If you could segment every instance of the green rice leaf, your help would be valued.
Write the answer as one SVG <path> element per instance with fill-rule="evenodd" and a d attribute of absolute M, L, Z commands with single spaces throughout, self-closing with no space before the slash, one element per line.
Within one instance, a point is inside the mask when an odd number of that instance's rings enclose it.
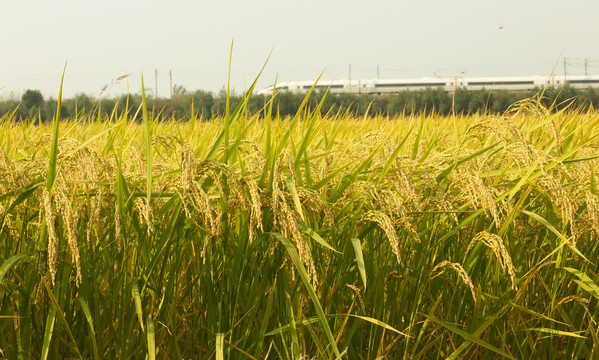
<path fill-rule="evenodd" d="M 146 198 L 148 206 L 149 206 L 151 200 L 152 188 L 152 168 L 153 168 L 151 140 L 152 136 L 152 123 L 150 118 L 149 118 L 146 99 L 143 74 L 141 79 L 142 85 L 142 98 L 143 120 L 145 132 L 146 172 Z"/>
<path fill-rule="evenodd" d="M 69 339 L 71 343 L 72 348 L 80 359 L 82 359 L 82 356 L 79 350 L 77 342 L 71 330 L 71 325 L 67 321 L 65 316 L 57 301 L 52 290 L 45 279 L 42 277 L 42 281 L 47 291 L 47 293 L 52 305 L 51 308 L 56 310 L 52 315 L 51 321 L 54 322 L 56 315 L 57 315 L 67 333 Z M 52 335 L 51 333 L 53 330 L 53 325 L 52 323 L 49 337 L 48 344 L 49 346 L 49 341 Z M 50 313 L 48 319 L 50 321 Z M 45 329 L 48 330 L 48 325 Z"/>
<path fill-rule="evenodd" d="M 370 317 L 352 314 L 347 314 L 345 315 L 333 315 L 336 316 L 347 316 L 357 318 L 366 321 L 383 328 L 394 332 L 400 335 L 402 335 L 406 337 L 410 337 L 407 334 L 398 330 L 384 322 Z"/>
<path fill-rule="evenodd" d="M 299 228 L 305 233 L 321 245 L 337 253 L 341 254 L 341 252 L 337 250 L 330 245 L 317 233 L 312 229 L 306 225 L 302 220 L 296 219 Z"/>
<path fill-rule="evenodd" d="M 305 221 L 304 215 L 302 209 L 301 203 L 296 189 L 295 184 L 292 180 L 286 178 L 285 182 L 292 196 L 293 202 L 297 212 L 298 212 L 302 221 Z"/>
<path fill-rule="evenodd" d="M 12 212 L 15 208 L 30 197 L 43 183 L 43 177 L 39 177 L 31 183 L 21 191 L 21 193 L 17 197 L 11 204 L 6 211 L 7 214 Z"/>
<path fill-rule="evenodd" d="M 311 284 L 306 270 L 303 264 L 300 260 L 299 255 L 290 241 L 284 235 L 274 232 L 276 233 L 272 233 L 285 247 L 291 258 L 306 288 L 318 315 L 321 324 L 335 355 L 339 358 L 340 354 L 337 344 L 326 319 L 326 316 L 315 291 Z"/>
<path fill-rule="evenodd" d="M 12 256 L 3 262 L 1 266 L 0 267 L 0 285 L 4 282 L 4 278 L 7 272 L 12 268 L 19 263 L 19 261 L 26 257 L 35 254 L 32 252 L 29 253 L 19 254 Z"/>
<path fill-rule="evenodd" d="M 216 350 L 215 348 L 216 354 L 216 360 L 224 360 L 224 341 L 225 333 L 217 333 L 216 336 Z"/>
<path fill-rule="evenodd" d="M 567 267 L 561 268 L 572 274 L 579 278 L 574 280 L 580 287 L 599 300 L 599 287 L 588 275 L 581 271 L 573 268 Z"/>
<path fill-rule="evenodd" d="M 578 334 L 578 332 L 571 332 L 553 329 L 547 328 L 528 328 L 525 330 L 532 331 L 536 331 L 550 334 L 554 335 L 565 336 L 583 339 L 589 339 L 586 337 Z"/>
<path fill-rule="evenodd" d="M 493 149 L 498 143 L 495 143 L 491 145 L 473 153 L 457 161 L 453 164 L 449 166 L 443 171 L 437 175 L 436 180 L 438 184 L 444 179 L 455 169 L 461 165 Z"/>
<path fill-rule="evenodd" d="M 364 286 L 366 289 L 367 282 L 366 271 L 360 239 L 356 238 L 351 239 L 355 254 L 357 264 L 360 276 L 361 276 Z"/>
<path fill-rule="evenodd" d="M 377 180 L 376 183 L 379 184 L 388 172 L 390 168 L 393 164 L 399 155 L 403 147 L 410 136 L 412 132 L 413 128 L 413 125 L 397 146 L 392 154 L 386 162 L 381 172 L 380 172 Z"/>
<path fill-rule="evenodd" d="M 568 239 L 552 225 L 545 219 L 536 213 L 525 210 L 520 211 L 539 222 L 556 235 L 562 242 L 562 243 L 566 245 L 579 256 L 586 261 L 590 262 L 572 243 L 569 239 Z"/>
<path fill-rule="evenodd" d="M 85 317 L 90 327 L 91 336 L 90 337 L 92 341 L 92 350 L 93 358 L 96 360 L 100 359 L 97 346 L 96 335 L 94 327 L 93 318 L 90 310 L 85 298 L 81 297 L 77 297 Z"/>
<path fill-rule="evenodd" d="M 139 288 L 137 281 L 133 281 L 131 286 L 133 299 L 134 299 L 135 310 L 141 327 L 142 331 L 144 331 L 143 316 L 142 310 L 141 299 L 140 295 Z"/>
<path fill-rule="evenodd" d="M 516 358 L 502 350 L 475 336 L 450 324 L 436 318 L 431 315 L 420 313 L 425 317 L 431 321 L 462 337 L 466 340 L 470 342 L 474 343 L 487 349 L 493 352 L 509 359 L 516 360 Z"/>
<path fill-rule="evenodd" d="M 292 353 L 294 359 L 300 359 L 299 339 L 296 324 L 295 316 L 293 311 L 293 307 L 289 295 L 286 295 L 286 304 L 287 314 L 290 320 L 289 326 L 290 324 L 290 330 L 292 342 Z"/>
<path fill-rule="evenodd" d="M 420 146 L 420 144 L 422 137 L 422 132 L 425 120 L 425 116 L 423 113 L 420 118 L 419 127 L 415 142 L 413 143 L 411 157 L 412 160 L 415 160 Z"/>
<path fill-rule="evenodd" d="M 50 307 L 46 321 L 46 324 L 44 333 L 44 337 L 42 347 L 41 360 L 47 360 L 50 349 L 51 341 L 53 334 L 56 317 L 56 307 Z"/>
<path fill-rule="evenodd" d="M 274 336 L 291 330 L 291 324 L 285 324 L 287 325 L 280 326 L 280 327 L 265 334 L 264 336 Z M 296 327 L 302 326 L 306 326 L 306 325 L 320 322 L 320 320 L 318 316 L 314 316 L 314 317 L 307 318 L 296 322 Z"/>
<path fill-rule="evenodd" d="M 147 336 L 148 356 L 149 360 L 155 360 L 156 356 L 155 337 L 155 329 L 154 324 L 152 319 L 148 317 L 147 320 Z"/>
<path fill-rule="evenodd" d="M 63 71 L 58 95 L 56 115 L 54 122 L 53 128 L 52 143 L 49 158 L 49 164 L 46 182 L 46 188 L 48 192 L 52 193 L 53 188 L 56 176 L 56 170 L 58 151 L 59 126 L 60 118 L 60 114 L 62 98 L 62 92 L 64 77 L 66 70 L 66 63 Z"/>

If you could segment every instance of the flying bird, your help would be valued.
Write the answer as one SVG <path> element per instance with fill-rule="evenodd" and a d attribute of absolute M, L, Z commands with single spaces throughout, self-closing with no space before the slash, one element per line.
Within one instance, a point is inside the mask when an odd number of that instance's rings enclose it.
<path fill-rule="evenodd" d="M 505 27 L 503 24 L 499 26 L 499 30 L 501 30 L 505 28 Z"/>

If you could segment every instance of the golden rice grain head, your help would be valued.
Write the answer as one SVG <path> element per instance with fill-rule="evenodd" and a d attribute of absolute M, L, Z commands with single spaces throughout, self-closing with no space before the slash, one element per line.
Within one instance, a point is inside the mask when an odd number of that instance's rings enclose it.
<path fill-rule="evenodd" d="M 180 186 L 182 191 L 183 197 L 186 197 L 189 190 L 192 185 L 192 181 L 196 174 L 196 159 L 192 148 L 190 144 L 186 143 L 182 146 L 181 153 L 181 169 Z"/>
<path fill-rule="evenodd" d="M 370 211 L 365 215 L 364 220 L 373 222 L 377 223 L 386 235 L 393 252 L 397 258 L 398 264 L 402 264 L 399 246 L 399 241 L 395 229 L 391 220 L 388 216 L 383 213 L 379 211 Z"/>
<path fill-rule="evenodd" d="M 513 265 L 512 260 L 508 252 L 503 243 L 502 238 L 495 234 L 492 234 L 484 231 L 475 235 L 471 241 L 466 251 L 469 252 L 476 243 L 481 242 L 494 253 L 500 264 L 501 268 L 509 274 L 512 289 L 517 290 L 515 268 Z"/>
<path fill-rule="evenodd" d="M 86 235 L 86 239 L 88 250 L 92 248 L 91 244 L 91 240 L 92 234 L 96 229 L 99 222 L 100 212 L 103 202 L 104 194 L 104 190 L 100 189 L 91 201 L 91 205 L 89 211 L 89 218 L 87 226 Z"/>
<path fill-rule="evenodd" d="M 361 293 L 360 289 L 354 285 L 352 284 L 346 284 L 346 286 L 355 292 L 356 296 L 357 297 L 361 308 L 364 314 L 365 313 L 366 313 L 365 307 Z"/>
<path fill-rule="evenodd" d="M 265 164 L 265 160 L 263 155 L 259 147 L 255 142 L 247 140 L 242 140 L 238 149 L 241 157 L 243 155 L 245 169 L 247 174 L 254 175 L 259 175 L 264 168 Z"/>
<path fill-rule="evenodd" d="M 202 263 L 205 264 L 206 260 L 206 253 L 209 245 L 213 236 L 209 233 L 204 236 L 202 246 L 202 250 L 200 254 L 201 260 L 202 258 Z"/>
<path fill-rule="evenodd" d="M 599 236 L 599 196 L 593 194 L 588 190 L 585 195 L 586 205 L 586 220 L 590 225 L 594 236 L 597 237 Z"/>
<path fill-rule="evenodd" d="M 286 237 L 290 238 L 292 242 L 298 250 L 300 261 L 305 265 L 308 276 L 313 286 L 316 288 L 318 287 L 318 280 L 315 266 L 309 242 L 307 238 L 299 228 L 296 219 L 300 217 L 296 210 L 290 207 L 287 202 L 283 202 L 281 208 L 281 212 L 282 217 L 280 220 L 278 230 L 282 232 Z"/>
<path fill-rule="evenodd" d="M 250 201 L 250 222 L 249 227 L 251 232 L 250 235 L 250 244 L 253 240 L 255 228 L 263 232 L 262 215 L 262 205 L 260 195 L 260 190 L 256 181 L 250 178 L 245 178 L 244 181 L 247 187 L 249 193 Z"/>
<path fill-rule="evenodd" d="M 466 197 L 475 207 L 483 209 L 486 215 L 492 217 L 497 228 L 501 228 L 501 220 L 500 211 L 495 201 L 495 197 L 491 190 L 487 187 L 479 176 L 467 170 L 461 170 L 456 173 L 456 176 L 452 178 L 453 183 L 452 187 L 464 193 Z"/>
<path fill-rule="evenodd" d="M 147 236 L 149 237 L 153 232 L 153 212 L 149 203 L 148 202 L 147 198 L 143 197 L 138 197 L 133 201 L 134 208 L 137 212 L 140 223 L 145 223 L 147 228 Z"/>
<path fill-rule="evenodd" d="M 404 170 L 400 168 L 401 169 L 396 170 L 394 174 L 395 181 L 393 181 L 395 188 L 402 196 L 404 203 L 412 204 L 416 210 L 421 211 L 420 197 L 416 191 L 416 188 L 411 179 L 407 175 Z"/>
<path fill-rule="evenodd" d="M 281 201 L 285 201 L 285 195 L 281 189 L 282 183 L 282 177 L 281 173 L 282 169 L 282 165 L 281 162 L 277 162 L 274 167 L 273 179 L 272 186 L 272 201 L 273 221 L 273 225 L 276 227 L 278 224 L 278 219 L 281 217 L 280 210 L 279 211 Z"/>
<path fill-rule="evenodd" d="M 391 216 L 395 216 L 400 218 L 407 216 L 407 210 L 402 199 L 399 194 L 391 189 L 387 189 L 378 187 L 373 184 L 369 183 L 367 187 L 370 194 L 374 202 L 372 208 L 376 209 L 380 209 L 380 211 Z"/>
<path fill-rule="evenodd" d="M 80 255 L 77 240 L 77 232 L 78 212 L 73 210 L 71 202 L 64 192 L 60 191 L 57 191 L 57 207 L 63 220 L 66 230 L 67 238 L 67 242 L 71 251 L 71 258 L 73 263 L 75 263 L 76 273 L 76 285 L 79 286 L 81 282 L 81 272 Z"/>
<path fill-rule="evenodd" d="M 332 213 L 331 205 L 323 199 L 321 195 L 316 191 L 309 189 L 304 188 L 300 188 L 298 194 L 302 202 L 302 206 L 311 212 L 317 214 L 322 211 L 324 215 L 327 225 L 333 229 L 338 230 L 333 212 Z"/>
<path fill-rule="evenodd" d="M 398 219 L 397 222 L 400 226 L 404 227 L 408 233 L 417 243 L 421 242 L 419 234 L 417 230 L 412 223 L 413 218 L 409 216 L 405 216 Z"/>
<path fill-rule="evenodd" d="M 122 170 L 133 173 L 136 179 L 142 179 L 145 175 L 145 167 L 142 153 L 132 146 L 128 146 L 124 148 L 123 154 L 122 163 L 128 165 Z"/>
<path fill-rule="evenodd" d="M 122 244 L 123 240 L 122 235 L 122 227 L 119 208 L 118 201 L 118 199 L 115 203 L 114 219 L 115 223 L 115 239 L 117 246 L 118 251 L 121 252 L 122 248 Z"/>
<path fill-rule="evenodd" d="M 196 210 L 197 216 L 203 218 L 205 226 L 213 236 L 217 236 L 221 233 L 222 210 L 220 207 L 213 205 L 208 194 L 204 190 L 201 185 L 206 178 L 206 175 L 199 178 L 199 181 L 193 181 L 191 189 L 191 194 L 190 198 L 192 207 Z"/>
<path fill-rule="evenodd" d="M 595 320 L 595 316 L 592 315 L 588 307 L 589 303 L 589 300 L 585 298 L 581 297 L 577 295 L 571 295 L 562 299 L 558 302 L 558 306 L 559 305 L 565 304 L 570 302 L 574 302 L 578 304 L 584 308 L 587 316 L 594 325 L 597 326 L 597 321 Z"/>
<path fill-rule="evenodd" d="M 469 287 L 475 303 L 477 301 L 475 293 L 475 289 L 471 279 L 464 269 L 461 264 L 457 263 L 453 263 L 448 261 L 442 261 L 434 267 L 431 273 L 431 280 L 438 276 L 443 272 L 443 269 L 447 268 L 452 269 L 457 272 L 459 276 L 465 284 Z"/>
<path fill-rule="evenodd" d="M 570 225 L 571 233 L 571 241 L 573 246 L 576 247 L 577 230 L 574 216 L 575 212 L 575 208 L 566 188 L 553 176 L 547 173 L 538 178 L 537 183 L 549 196 L 551 198 L 552 202 L 562 214 L 562 221 L 566 222 Z"/>
<path fill-rule="evenodd" d="M 48 254 L 48 267 L 51 279 L 53 285 L 55 284 L 56 266 L 57 258 L 58 254 L 57 243 L 57 238 L 55 228 L 55 214 L 53 210 L 52 201 L 51 197 L 48 191 L 44 188 L 42 195 L 43 203 L 43 207 L 46 221 L 46 225 L 48 232 L 48 244 L 47 248 Z"/>

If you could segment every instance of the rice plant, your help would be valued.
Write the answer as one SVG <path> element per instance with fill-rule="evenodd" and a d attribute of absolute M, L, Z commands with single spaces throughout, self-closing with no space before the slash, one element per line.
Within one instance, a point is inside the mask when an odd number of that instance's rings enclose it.
<path fill-rule="evenodd" d="M 319 109 L 302 108 L 293 118 L 281 118 L 267 102 L 265 118 L 246 112 L 247 97 L 236 109 L 209 121 L 161 121 L 146 105 L 120 113 L 65 119 L 58 113 L 53 124 L 18 122 L 8 114 L 0 120 L 0 355 L 13 359 L 111 358 L 208 359 L 340 359 L 531 358 L 590 359 L 599 357 L 597 322 L 599 293 L 597 270 L 599 215 L 596 173 L 599 162 L 599 118 L 596 113 L 546 109 L 534 98 L 516 104 L 503 116 L 406 116 L 391 118 L 375 115 L 357 118 L 349 114 L 321 115 Z M 142 124 L 134 121 L 142 113 Z"/>

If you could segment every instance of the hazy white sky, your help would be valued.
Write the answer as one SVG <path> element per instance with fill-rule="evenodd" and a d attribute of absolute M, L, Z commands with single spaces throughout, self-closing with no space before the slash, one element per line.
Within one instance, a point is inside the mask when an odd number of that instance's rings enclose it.
<path fill-rule="evenodd" d="M 584 74 L 583 59 L 589 58 L 589 74 L 599 75 L 599 20 L 599 0 L 401 0 L 345 1 L 309 0 L 198 1 L 118 0 L 91 1 L 59 0 L 47 1 L 5 0 L 0 3 L 0 89 L 0 97 L 19 96 L 27 89 L 39 89 L 47 97 L 56 97 L 64 64 L 68 61 L 63 94 L 69 97 L 81 91 L 96 97 L 102 88 L 123 74 L 129 74 L 129 92 L 140 92 L 142 71 L 146 87 L 155 90 L 155 68 L 158 72 L 158 96 L 169 96 L 169 70 L 174 82 L 191 90 L 202 89 L 217 92 L 226 85 L 229 50 L 233 37 L 232 85 L 239 93 L 250 85 L 272 49 L 272 55 L 258 84 L 258 89 L 270 85 L 278 74 L 279 82 L 293 80 L 313 80 L 324 70 L 323 79 L 347 79 L 350 63 L 354 79 L 376 78 L 378 65 L 380 78 L 404 78 L 442 76 L 503 76 L 548 75 L 559 59 L 558 74 L 563 74 L 563 56 L 568 58 L 568 74 Z M 112 84 L 106 95 L 127 93 L 126 81 Z"/>

